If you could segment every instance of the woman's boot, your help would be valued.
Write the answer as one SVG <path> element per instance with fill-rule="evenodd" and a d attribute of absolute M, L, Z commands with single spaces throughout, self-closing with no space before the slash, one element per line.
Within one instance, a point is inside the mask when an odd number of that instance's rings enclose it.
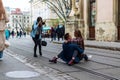
<path fill-rule="evenodd" d="M 53 57 L 54 58 L 48 61 L 50 62 L 57 63 L 57 59 L 59 58 Z"/>

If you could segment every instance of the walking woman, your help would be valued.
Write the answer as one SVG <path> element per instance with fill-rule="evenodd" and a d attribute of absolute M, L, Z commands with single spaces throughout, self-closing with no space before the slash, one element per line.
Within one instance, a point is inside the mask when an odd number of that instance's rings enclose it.
<path fill-rule="evenodd" d="M 6 14 L 2 1 L 3 0 L 0 0 L 0 60 L 3 56 L 3 51 L 5 48 L 5 32 L 4 32 L 6 27 L 6 23 L 9 21 Z"/>
<path fill-rule="evenodd" d="M 36 21 L 35 20 L 32 28 L 32 30 L 31 35 L 35 45 L 34 46 L 34 57 L 38 57 L 36 52 L 37 50 L 37 46 L 39 46 L 39 53 L 41 57 L 42 55 L 41 46 L 42 32 L 42 26 L 46 23 L 44 22 L 43 21 L 41 17 L 38 17 Z"/>

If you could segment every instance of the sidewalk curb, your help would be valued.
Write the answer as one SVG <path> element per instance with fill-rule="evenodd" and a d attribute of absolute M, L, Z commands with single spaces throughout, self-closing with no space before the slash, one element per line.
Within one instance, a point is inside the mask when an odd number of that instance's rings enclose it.
<path fill-rule="evenodd" d="M 91 45 L 87 45 L 86 43 L 85 47 L 97 48 L 110 50 L 119 51 L 120 51 L 120 48 L 114 47 L 102 46 Z"/>
<path fill-rule="evenodd" d="M 91 45 L 85 44 L 85 47 L 97 48 L 102 49 L 112 50 L 116 51 L 120 51 L 120 48 L 116 47 L 103 46 Z M 62 44 L 62 42 L 59 42 L 53 41 L 53 43 L 58 44 Z"/>

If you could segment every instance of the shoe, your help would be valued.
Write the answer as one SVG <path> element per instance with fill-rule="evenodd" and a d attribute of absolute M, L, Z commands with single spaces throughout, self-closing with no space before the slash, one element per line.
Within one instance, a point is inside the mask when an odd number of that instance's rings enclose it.
<path fill-rule="evenodd" d="M 71 59 L 68 64 L 70 66 L 74 64 L 74 60 L 72 59 Z"/>
<path fill-rule="evenodd" d="M 85 59 L 83 60 L 88 61 L 88 57 L 85 53 L 84 58 Z"/>
<path fill-rule="evenodd" d="M 36 55 L 34 55 L 34 57 L 39 57 Z"/>
<path fill-rule="evenodd" d="M 42 52 L 38 53 L 41 55 L 39 56 L 42 56 Z"/>
<path fill-rule="evenodd" d="M 57 58 L 55 57 L 52 57 L 54 58 L 48 61 L 50 62 L 57 63 Z"/>

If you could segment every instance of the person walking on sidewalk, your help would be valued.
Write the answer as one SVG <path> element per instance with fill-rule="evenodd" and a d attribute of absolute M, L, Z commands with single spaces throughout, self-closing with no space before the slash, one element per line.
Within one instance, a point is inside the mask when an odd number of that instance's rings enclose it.
<path fill-rule="evenodd" d="M 9 40 L 10 35 L 10 31 L 11 30 L 5 29 L 5 36 L 6 40 Z"/>
<path fill-rule="evenodd" d="M 42 34 L 42 26 L 46 23 L 44 22 L 43 21 L 41 17 L 39 17 L 36 19 L 38 20 L 34 22 L 31 34 L 33 40 L 35 45 L 34 46 L 34 57 L 37 57 L 37 52 L 36 54 L 37 48 L 38 45 L 39 47 L 39 53 L 41 57 L 42 55 L 41 46 L 41 42 L 42 36 L 41 38 Z"/>
<path fill-rule="evenodd" d="M 51 41 L 53 41 L 54 40 L 55 32 L 54 28 L 52 26 L 50 31 L 51 33 Z"/>
<path fill-rule="evenodd" d="M 5 48 L 5 35 L 6 23 L 9 21 L 6 13 L 3 5 L 2 0 L 0 0 L 0 58 L 4 57 L 3 56 L 3 51 Z"/>

